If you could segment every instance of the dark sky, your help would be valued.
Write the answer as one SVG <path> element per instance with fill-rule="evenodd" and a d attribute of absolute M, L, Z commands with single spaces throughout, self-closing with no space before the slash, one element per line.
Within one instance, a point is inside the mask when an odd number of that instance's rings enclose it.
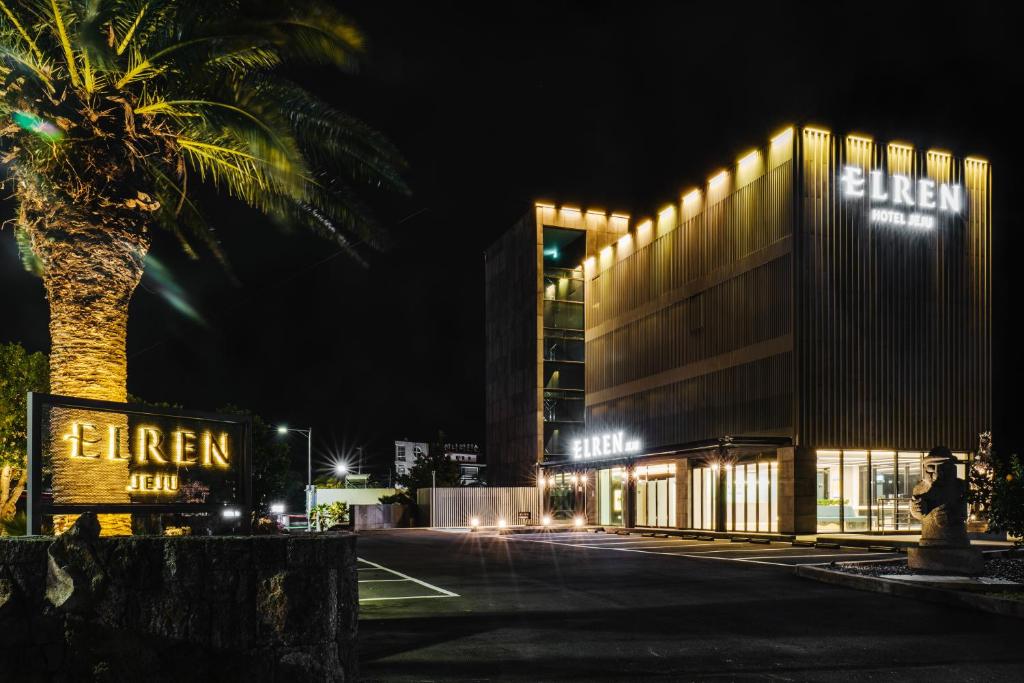
<path fill-rule="evenodd" d="M 214 409 L 229 402 L 254 409 L 270 421 L 315 428 L 317 458 L 360 446 L 387 458 L 393 438 L 431 438 L 442 428 L 450 440 L 483 441 L 483 249 L 538 197 L 646 215 L 788 123 L 818 122 L 838 132 L 851 130 L 988 157 L 995 167 L 996 447 L 1006 450 L 1024 445 L 1014 413 L 1021 365 L 1013 325 L 1022 291 L 1012 255 L 1022 247 L 1014 206 L 1019 180 L 1022 56 L 1009 3 L 749 3 L 559 3 L 377 2 L 348 5 L 371 40 L 370 59 L 357 78 L 315 69 L 300 75 L 311 89 L 387 133 L 408 156 L 413 196 L 373 199 L 396 244 L 387 254 L 369 253 L 365 270 L 327 243 L 304 233 L 283 234 L 255 213 L 225 200 L 203 202 L 223 239 L 241 284 L 233 285 L 210 256 L 190 263 L 165 236 L 153 248 L 183 298 L 205 322 L 197 323 L 170 304 L 152 270 L 132 302 L 129 342 L 129 391 L 148 400 L 176 402 L 196 409 Z M 10 230 L 0 235 L 0 340 L 18 340 L 34 350 L 47 350 L 47 311 L 40 283 L 20 269 Z"/>

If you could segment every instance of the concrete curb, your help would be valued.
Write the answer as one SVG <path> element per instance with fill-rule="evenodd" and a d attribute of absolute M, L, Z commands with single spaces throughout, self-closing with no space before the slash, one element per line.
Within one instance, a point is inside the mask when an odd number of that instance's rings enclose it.
<path fill-rule="evenodd" d="M 940 604 L 984 611 L 1000 615 L 1024 619 L 1024 602 L 1004 599 L 962 591 L 915 585 L 893 580 L 847 573 L 811 566 L 802 565 L 795 568 L 795 574 L 801 577 L 840 586 Z"/>

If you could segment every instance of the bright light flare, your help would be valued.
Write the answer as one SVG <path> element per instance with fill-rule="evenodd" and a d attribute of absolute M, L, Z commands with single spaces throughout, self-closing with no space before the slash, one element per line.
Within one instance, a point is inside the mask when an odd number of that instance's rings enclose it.
<path fill-rule="evenodd" d="M 148 289 L 155 293 L 174 309 L 193 322 L 206 327 L 206 321 L 194 306 L 189 302 L 187 292 L 178 282 L 171 271 L 151 253 L 146 256 L 146 263 L 144 271 L 144 281 Z"/>
<path fill-rule="evenodd" d="M 583 517 L 577 515 L 574 519 L 574 525 L 576 528 L 580 528 L 584 526 L 584 521 Z"/>
<path fill-rule="evenodd" d="M 270 512 L 274 514 L 283 514 L 285 511 L 285 505 L 282 503 L 275 503 L 270 506 Z"/>
<path fill-rule="evenodd" d="M 470 520 L 470 525 L 474 528 L 479 527 L 480 523 L 480 521 L 478 517 L 472 517 Z"/>
<path fill-rule="evenodd" d="M 498 523 L 498 527 L 502 529 L 506 528 L 507 527 L 507 523 L 505 519 L 503 518 L 499 518 Z"/>
<path fill-rule="evenodd" d="M 552 520 L 550 516 L 548 515 L 544 515 L 542 519 L 542 524 L 546 527 L 551 525 Z"/>
<path fill-rule="evenodd" d="M 64 135 L 63 131 L 54 124 L 30 112 L 16 111 L 12 113 L 12 118 L 15 124 L 24 130 L 35 134 L 42 139 L 51 142 L 59 141 Z"/>

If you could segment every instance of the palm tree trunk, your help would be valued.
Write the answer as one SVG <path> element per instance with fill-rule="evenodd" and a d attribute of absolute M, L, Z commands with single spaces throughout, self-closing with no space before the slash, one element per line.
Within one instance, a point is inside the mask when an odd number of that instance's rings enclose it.
<path fill-rule="evenodd" d="M 70 396 L 124 402 L 127 396 L 126 336 L 129 301 L 142 276 L 144 258 L 149 246 L 148 239 L 142 236 L 112 234 L 101 227 L 64 234 L 71 239 L 48 239 L 40 254 L 44 264 L 44 280 L 50 304 L 50 386 L 53 393 Z"/>
<path fill-rule="evenodd" d="M 124 402 L 127 397 L 126 335 L 129 301 L 142 276 L 144 258 L 149 246 L 148 237 L 137 232 L 122 232 L 105 227 L 78 224 L 68 230 L 47 230 L 43 238 L 34 240 L 33 246 L 43 263 L 43 277 L 50 305 L 50 389 L 52 393 L 74 397 Z M 55 502 L 78 503 L 130 503 L 125 486 L 128 479 L 128 461 L 99 458 L 95 460 L 73 460 L 68 457 L 55 457 L 52 462 L 52 488 Z M 84 411 L 65 410 L 51 418 L 50 438 L 59 443 L 72 421 L 110 422 L 113 417 L 127 424 L 127 419 L 109 415 L 91 417 Z M 130 515 L 99 515 L 104 535 L 131 533 Z M 74 522 L 74 516 L 54 516 L 54 529 L 59 532 Z M 122 433 L 127 441 L 127 428 Z"/>

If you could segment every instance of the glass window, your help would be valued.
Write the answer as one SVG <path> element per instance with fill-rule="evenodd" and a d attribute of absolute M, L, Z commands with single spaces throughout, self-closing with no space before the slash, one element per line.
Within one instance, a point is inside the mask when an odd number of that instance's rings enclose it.
<path fill-rule="evenodd" d="M 769 463 L 764 461 L 757 462 L 757 483 L 758 487 L 757 498 L 758 505 L 757 522 L 757 531 L 762 532 L 769 532 L 772 518 L 770 510 L 770 498 L 772 498 L 770 490 L 770 470 Z"/>
<path fill-rule="evenodd" d="M 778 468 L 776 459 L 761 458 L 754 461 L 727 465 L 722 468 L 725 481 L 725 530 L 730 531 L 773 532 L 778 531 Z M 694 502 L 703 504 L 707 517 L 701 517 L 702 526 L 694 527 L 710 529 L 714 528 L 714 502 L 712 496 L 704 496 L 703 500 Z M 715 470 L 711 467 L 701 467 L 694 470 L 700 473 L 706 490 L 714 490 Z"/>
<path fill-rule="evenodd" d="M 747 493 L 747 505 L 745 525 L 741 530 L 752 531 L 756 531 L 757 513 L 757 494 L 756 463 L 750 463 L 745 465 L 746 471 Z"/>
<path fill-rule="evenodd" d="M 596 493 L 599 523 L 611 526 L 621 526 L 623 522 L 622 512 L 623 508 L 623 483 L 626 473 L 624 468 L 618 467 L 607 469 L 602 469 L 597 472 L 597 486 Z"/>
<path fill-rule="evenodd" d="M 868 472 L 868 451 L 843 451 L 842 482 L 842 506 L 844 525 L 842 530 L 848 532 L 867 531 L 872 514 L 871 497 Z"/>
<path fill-rule="evenodd" d="M 714 526 L 714 509 L 716 492 L 714 482 L 714 473 L 711 467 L 696 467 L 691 469 L 690 528 L 712 530 Z"/>
<path fill-rule="evenodd" d="M 921 452 L 898 452 L 897 457 L 897 490 L 898 502 L 896 523 L 899 530 L 914 529 L 920 529 L 920 521 L 913 518 L 910 513 L 910 506 L 913 490 L 921 479 L 922 469 L 922 460 L 925 454 Z"/>
<path fill-rule="evenodd" d="M 872 493 L 871 497 L 873 506 L 872 515 L 871 529 L 879 531 L 896 530 L 896 515 L 899 502 L 897 492 L 896 469 L 896 451 L 871 451 L 871 475 L 870 484 Z"/>
<path fill-rule="evenodd" d="M 734 504 L 734 516 L 735 524 L 730 526 L 727 522 L 727 529 L 745 530 L 746 518 L 746 503 L 747 491 L 746 468 L 742 465 L 728 467 L 733 470 L 734 494 L 733 500 Z"/>
<path fill-rule="evenodd" d="M 844 504 L 841 493 L 841 453 L 837 451 L 828 451 L 818 450 L 817 455 L 816 482 L 817 508 L 817 531 L 822 532 L 841 532 L 842 508 Z"/>

